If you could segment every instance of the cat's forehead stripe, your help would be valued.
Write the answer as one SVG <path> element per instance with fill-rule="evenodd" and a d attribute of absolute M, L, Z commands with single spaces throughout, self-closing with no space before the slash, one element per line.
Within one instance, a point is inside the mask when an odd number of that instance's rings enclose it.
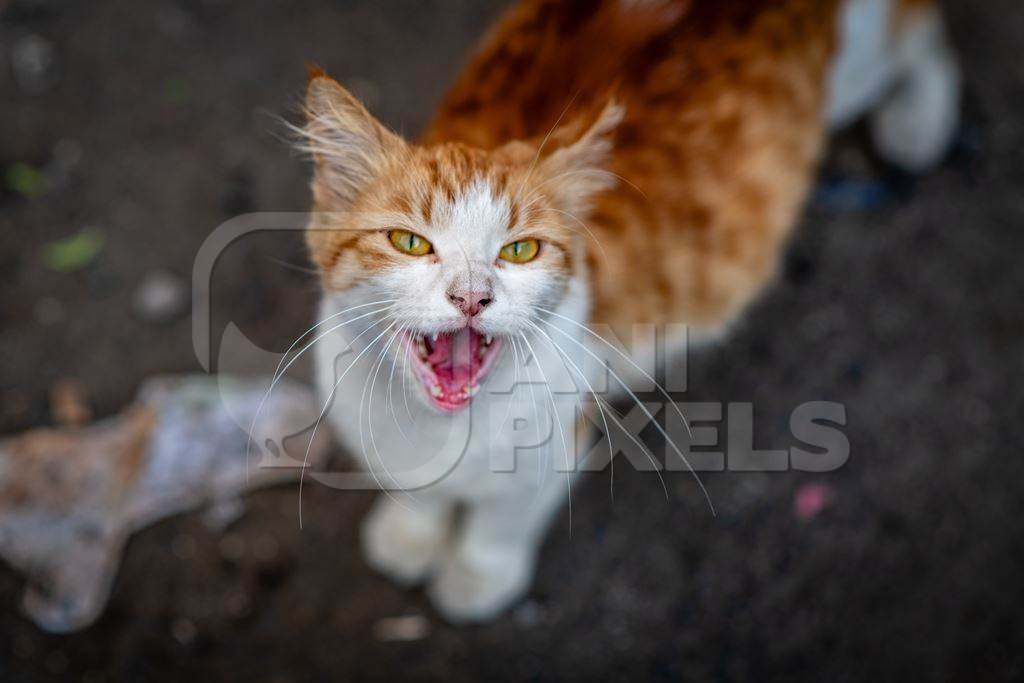
<path fill-rule="evenodd" d="M 508 200 L 494 189 L 490 180 L 478 175 L 459 192 L 449 206 L 448 219 L 451 227 L 458 230 L 475 231 L 482 229 L 503 229 L 507 226 L 510 209 Z"/>

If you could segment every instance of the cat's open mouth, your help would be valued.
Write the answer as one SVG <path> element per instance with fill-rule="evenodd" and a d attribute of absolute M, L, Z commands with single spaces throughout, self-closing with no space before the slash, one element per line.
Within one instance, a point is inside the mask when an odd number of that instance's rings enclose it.
<path fill-rule="evenodd" d="M 468 327 L 453 333 L 430 335 L 406 333 L 406 343 L 410 345 L 409 353 L 414 373 L 421 383 L 430 402 L 443 411 L 452 412 L 460 410 L 468 405 L 497 360 L 503 340 L 484 335 Z"/>

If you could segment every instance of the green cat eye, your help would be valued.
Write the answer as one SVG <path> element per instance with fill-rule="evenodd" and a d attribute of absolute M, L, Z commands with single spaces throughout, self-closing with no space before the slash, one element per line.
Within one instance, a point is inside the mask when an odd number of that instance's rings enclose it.
<path fill-rule="evenodd" d="M 395 248 L 404 253 L 416 256 L 421 256 L 426 255 L 432 252 L 432 244 L 420 235 L 404 230 L 391 230 L 388 234 L 390 240 Z"/>
<path fill-rule="evenodd" d="M 519 264 L 526 263 L 533 260 L 537 255 L 539 251 L 539 241 L 535 239 L 526 239 L 512 242 L 504 246 L 499 253 L 499 257 L 506 261 Z"/>

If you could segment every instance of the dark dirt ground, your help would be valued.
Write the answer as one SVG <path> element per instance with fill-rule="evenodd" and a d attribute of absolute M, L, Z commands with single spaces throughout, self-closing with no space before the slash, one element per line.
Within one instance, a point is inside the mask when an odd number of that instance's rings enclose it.
<path fill-rule="evenodd" d="M 606 473 L 584 477 L 575 489 L 571 538 L 564 513 L 545 545 L 537 582 L 526 605 L 490 625 L 456 629 L 438 621 L 420 592 L 399 590 L 366 569 L 357 553 L 356 525 L 372 496 L 307 487 L 305 530 L 297 529 L 294 487 L 251 494 L 247 514 L 223 535 L 208 528 L 197 513 L 170 519 L 134 537 L 106 612 L 95 626 L 72 636 L 45 636 L 17 612 L 23 578 L 0 567 L 0 679 L 289 681 L 444 677 L 449 679 L 898 680 L 1020 680 L 1024 673 L 1024 465 L 1022 320 L 1024 231 L 1024 11 L 1017 0 L 950 1 L 951 27 L 967 73 L 970 148 L 892 203 L 868 211 L 813 207 L 799 230 L 783 276 L 726 344 L 691 357 L 688 400 L 754 402 L 758 445 L 787 447 L 789 412 L 803 401 L 825 399 L 847 405 L 851 458 L 833 473 L 723 473 L 704 476 L 720 515 L 712 517 L 686 473 L 668 474 L 669 503 L 652 475 L 618 469 L 611 503 Z M 7 187 L 0 193 L 0 434 L 49 423 L 47 391 L 59 377 L 80 378 L 98 415 L 112 414 L 129 402 L 142 378 L 155 372 L 197 370 L 188 315 L 157 325 L 133 314 L 130 298 L 146 272 L 161 268 L 188 280 L 196 250 L 215 225 L 240 212 L 305 209 L 307 168 L 276 137 L 275 115 L 293 116 L 307 61 L 317 62 L 351 85 L 390 124 L 411 133 L 422 126 L 460 61 L 502 2 L 305 2 L 165 0 L 144 3 L 17 0 L 0 11 L 0 168 L 22 163 L 48 169 L 49 188 L 29 198 Z M 288 264 L 306 264 L 297 235 L 242 239 L 219 262 L 212 289 L 215 330 L 230 319 L 267 348 L 281 350 L 312 318 L 316 282 Z M 54 273 L 40 265 L 42 246 L 87 226 L 101 230 L 106 245 L 92 264 L 74 272 Z M 427 616 L 431 633 L 415 643 L 380 642 L 373 629 L 379 618 L 414 613 Z M 792 515 L 793 492 L 806 481 L 829 483 L 836 491 L 834 505 L 806 523 Z M 54 60 L 31 81 L 17 81 L 12 57 L 32 36 L 46 40 Z M 833 166 L 859 168 L 863 150 L 853 135 L 832 154 Z"/>

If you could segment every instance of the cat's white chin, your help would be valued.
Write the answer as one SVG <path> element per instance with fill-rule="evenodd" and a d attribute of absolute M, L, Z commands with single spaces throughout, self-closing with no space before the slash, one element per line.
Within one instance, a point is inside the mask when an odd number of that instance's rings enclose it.
<path fill-rule="evenodd" d="M 434 334 L 430 333 L 406 332 L 403 337 L 413 374 L 422 386 L 427 403 L 444 412 L 456 412 L 467 407 L 496 363 L 503 345 L 503 339 L 483 334 L 469 326 L 456 331 Z"/>

